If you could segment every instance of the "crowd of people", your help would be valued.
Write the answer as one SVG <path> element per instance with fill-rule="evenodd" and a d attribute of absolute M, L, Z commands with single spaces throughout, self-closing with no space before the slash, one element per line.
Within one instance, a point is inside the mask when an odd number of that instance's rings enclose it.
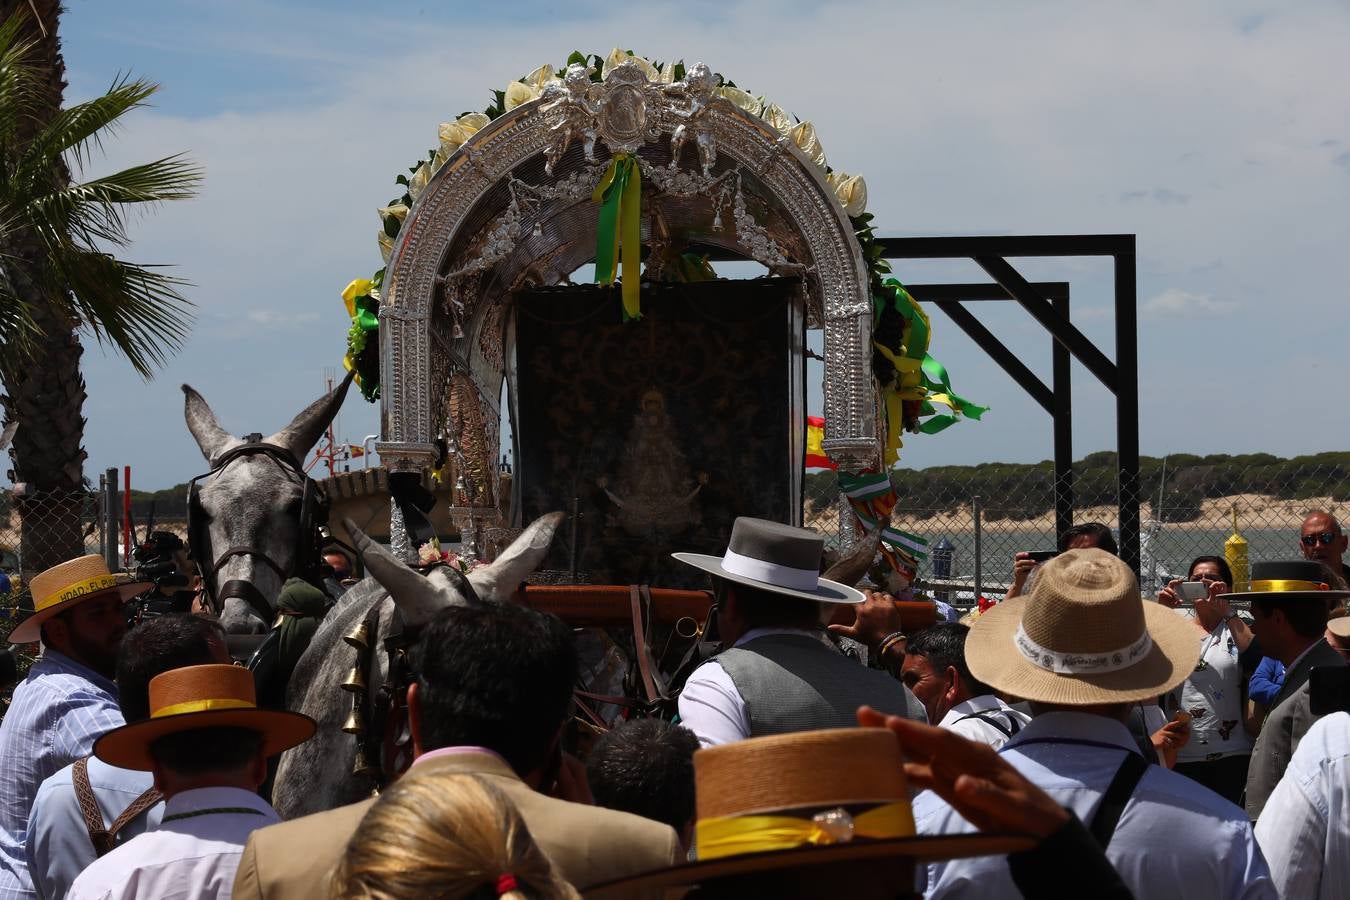
<path fill-rule="evenodd" d="M 822 540 L 818 533 L 761 520 L 737 519 L 724 555 L 675 554 L 712 578 L 712 622 L 724 648 L 692 671 L 679 696 L 677 721 L 623 720 L 589 747 L 584 763 L 568 752 L 566 736 L 581 670 L 574 630 L 554 616 L 514 604 L 474 602 L 441 610 L 412 645 L 407 709 L 413 764 L 378 797 L 284 822 L 265 800 L 269 760 L 313 736 L 316 722 L 297 713 L 260 706 L 251 672 L 230 662 L 224 633 L 208 615 L 173 611 L 128 627 L 123 604 L 147 586 L 115 579 L 98 556 L 68 561 L 32 578 L 33 610 L 10 641 L 43 645 L 0 724 L 0 898 L 490 898 L 657 897 L 675 885 L 709 896 L 769 890 L 780 896 L 816 896 L 830 883 L 854 896 L 1003 897 L 1344 897 L 1350 889 L 1350 697 L 1338 675 L 1350 650 L 1345 532 L 1332 514 L 1313 513 L 1298 536 L 1304 559 L 1255 564 L 1249 591 L 1237 595 L 1225 560 L 1203 555 L 1153 599 L 1145 599 L 1106 527 L 1089 523 L 1061 536 L 1060 553 L 1047 561 L 1019 553 L 1010 597 L 984 612 L 907 634 L 893 598 L 821 578 Z M 823 625 L 844 605 L 854 612 L 851 624 Z M 840 651 L 841 635 L 862 646 L 861 658 Z M 294 585 L 297 606 L 315 602 Z"/>

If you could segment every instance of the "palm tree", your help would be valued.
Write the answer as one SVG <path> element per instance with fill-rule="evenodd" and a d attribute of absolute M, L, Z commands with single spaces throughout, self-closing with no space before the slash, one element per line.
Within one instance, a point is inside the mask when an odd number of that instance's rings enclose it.
<path fill-rule="evenodd" d="M 183 344 L 192 320 L 190 303 L 179 293 L 185 282 L 153 267 L 126 262 L 113 254 L 128 245 L 127 216 L 139 206 L 194 196 L 201 170 L 182 156 L 172 156 L 89 180 L 75 179 L 126 114 L 145 105 L 158 86 L 145 80 L 118 79 L 102 97 L 63 109 L 64 69 L 57 32 L 59 3 L 2 0 L 0 32 L 0 375 L 4 422 L 18 422 L 11 453 L 23 568 L 31 573 L 83 552 L 80 516 L 84 504 L 83 447 L 85 385 L 80 371 L 81 331 L 122 354 L 138 373 L 147 378 Z"/>

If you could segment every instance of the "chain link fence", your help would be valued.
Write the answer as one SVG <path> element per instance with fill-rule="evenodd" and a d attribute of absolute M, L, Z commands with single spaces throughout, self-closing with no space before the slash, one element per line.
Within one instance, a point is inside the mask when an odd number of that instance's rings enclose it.
<path fill-rule="evenodd" d="M 1267 455 L 1145 458 L 1140 466 L 1141 590 L 1153 594 L 1172 577 L 1184 577 L 1193 558 L 1203 555 L 1223 555 L 1236 519 L 1238 531 L 1247 543 L 1249 562 L 1300 557 L 1299 530 L 1307 513 L 1323 509 L 1343 520 L 1350 511 L 1350 451 L 1284 459 Z M 891 524 L 929 541 L 929 557 L 920 564 L 919 579 L 938 583 L 938 593 L 963 608 L 975 602 L 977 574 L 981 595 L 1000 598 L 1011 581 L 1013 555 L 1019 551 L 1056 550 L 1056 479 L 1051 462 L 1032 465 L 990 464 L 894 471 L 891 479 L 899 499 Z M 1100 522 L 1117 532 L 1119 525 L 1116 454 L 1100 452 L 1075 463 L 1068 487 L 1073 498 L 1073 523 Z M 839 519 L 835 475 L 816 471 L 806 476 L 805 523 L 827 534 L 827 542 L 838 541 Z"/>

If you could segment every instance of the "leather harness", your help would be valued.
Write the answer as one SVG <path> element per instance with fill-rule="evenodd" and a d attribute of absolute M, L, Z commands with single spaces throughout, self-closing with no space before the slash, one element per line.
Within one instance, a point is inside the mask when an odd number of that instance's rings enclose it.
<path fill-rule="evenodd" d="M 260 434 L 249 434 L 245 443 L 230 449 L 214 460 L 210 471 L 189 481 L 188 523 L 189 545 L 200 569 L 205 593 L 219 613 L 227 599 L 244 599 L 267 625 L 271 625 L 276 613 L 257 587 L 249 581 L 234 579 L 221 586 L 216 585 L 218 571 L 231 558 L 244 556 L 258 560 L 274 571 L 283 584 L 295 571 L 288 571 L 262 549 L 249 545 L 232 546 L 210 558 L 209 525 L 200 503 L 198 481 L 216 476 L 238 458 L 261 455 L 270 458 L 297 477 L 302 485 L 302 504 L 298 526 L 300 534 L 295 556 L 295 570 L 302 570 L 317 558 L 320 540 L 318 528 L 327 522 L 326 498 L 318 484 L 306 474 L 297 458 L 286 448 L 262 440 Z"/>

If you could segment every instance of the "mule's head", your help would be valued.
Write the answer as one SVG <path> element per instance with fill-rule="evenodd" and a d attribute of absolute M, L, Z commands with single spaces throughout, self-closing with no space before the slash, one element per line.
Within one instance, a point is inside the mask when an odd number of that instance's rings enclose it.
<path fill-rule="evenodd" d="M 450 606 L 462 605 L 475 598 L 483 601 L 502 602 L 509 600 L 519 584 L 541 563 L 564 514 L 554 511 L 537 519 L 504 551 L 489 565 L 476 568 L 466 575 L 451 566 L 437 566 L 424 576 L 401 561 L 386 548 L 372 540 L 348 519 L 345 524 L 368 572 L 388 591 L 400 611 L 405 624 L 415 627 L 427 623 L 441 610 Z"/>
<path fill-rule="evenodd" d="M 302 534 L 302 517 L 308 480 L 298 468 L 339 410 L 351 380 L 350 374 L 340 385 L 299 413 L 289 425 L 261 442 L 277 448 L 278 452 L 245 453 L 219 463 L 247 442 L 225 431 L 202 396 L 188 385 L 183 385 L 187 425 L 213 472 L 198 482 L 190 539 L 192 551 L 208 587 L 221 610 L 221 623 L 228 633 L 263 633 L 275 617 L 275 602 L 284 580 L 297 572 L 304 542 L 315 540 L 312 534 Z"/>

